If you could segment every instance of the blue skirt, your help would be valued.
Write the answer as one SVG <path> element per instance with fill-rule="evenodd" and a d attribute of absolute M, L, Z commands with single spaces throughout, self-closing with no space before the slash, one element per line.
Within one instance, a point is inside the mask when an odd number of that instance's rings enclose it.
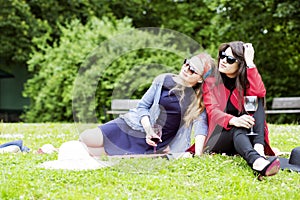
<path fill-rule="evenodd" d="M 104 143 L 104 149 L 108 155 L 114 155 L 137 154 L 146 154 L 153 153 L 154 148 L 146 143 L 145 137 L 146 133 L 139 131 L 134 130 L 130 127 L 127 124 L 122 118 L 117 118 L 113 120 L 100 126 L 99 127 L 103 133 Z M 159 147 L 156 148 L 159 149 Z"/>

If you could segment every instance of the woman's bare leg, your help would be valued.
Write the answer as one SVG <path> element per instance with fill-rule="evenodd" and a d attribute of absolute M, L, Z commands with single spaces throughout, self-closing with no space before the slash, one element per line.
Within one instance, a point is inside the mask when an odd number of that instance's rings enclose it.
<path fill-rule="evenodd" d="M 106 155 L 106 153 L 104 149 L 103 139 L 103 135 L 100 129 L 100 128 L 96 127 L 98 128 L 88 129 L 86 130 L 81 133 L 79 137 L 79 141 L 83 142 L 88 148 L 90 155 L 94 157 L 99 157 L 102 155 Z"/>

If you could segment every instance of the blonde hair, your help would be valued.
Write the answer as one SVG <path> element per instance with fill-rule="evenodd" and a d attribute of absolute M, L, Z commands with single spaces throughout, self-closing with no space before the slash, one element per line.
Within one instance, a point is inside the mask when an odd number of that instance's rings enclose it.
<path fill-rule="evenodd" d="M 214 60 L 209 54 L 205 53 L 201 53 L 195 56 L 198 57 L 198 58 L 200 62 L 197 62 L 200 64 L 196 66 L 202 73 L 201 75 L 203 79 L 202 83 L 198 83 L 192 87 L 194 88 L 195 93 L 196 94 L 191 96 L 191 103 L 188 107 L 187 111 L 184 113 L 184 117 L 183 118 L 186 125 L 187 126 L 188 126 L 203 112 L 205 108 L 203 100 L 202 91 L 202 87 L 203 83 L 207 77 L 210 76 L 211 70 L 212 72 L 215 67 L 215 62 Z M 178 90 L 181 93 L 180 102 L 184 99 L 184 87 L 178 84 L 177 85 L 174 89 Z"/>

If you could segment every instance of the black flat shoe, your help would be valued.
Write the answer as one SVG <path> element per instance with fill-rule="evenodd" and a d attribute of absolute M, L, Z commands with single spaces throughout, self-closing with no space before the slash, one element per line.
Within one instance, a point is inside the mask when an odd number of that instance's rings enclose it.
<path fill-rule="evenodd" d="M 270 159 L 270 163 L 266 166 L 265 167 L 263 170 L 259 171 L 258 171 L 261 176 L 272 176 L 276 174 L 277 174 L 280 169 L 280 162 L 278 158 L 276 157 L 274 157 L 271 161 Z"/>

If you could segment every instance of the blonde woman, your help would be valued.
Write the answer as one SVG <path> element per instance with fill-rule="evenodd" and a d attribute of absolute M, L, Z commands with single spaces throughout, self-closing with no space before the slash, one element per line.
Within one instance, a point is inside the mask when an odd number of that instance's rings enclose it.
<path fill-rule="evenodd" d="M 196 155 L 201 155 L 203 150 L 203 145 L 207 132 L 207 120 L 202 97 L 202 85 L 205 80 L 210 74 L 211 70 L 214 66 L 214 61 L 208 53 L 201 53 L 189 59 L 185 59 L 179 74 L 162 74 L 155 78 L 151 86 L 143 96 L 136 108 L 117 118 L 94 129 L 85 130 L 80 136 L 80 141 L 86 144 L 92 156 L 109 155 L 142 154 L 149 154 L 163 151 L 180 152 L 184 152 L 190 146 L 190 138 L 193 126 L 195 131 L 196 151 Z"/>

